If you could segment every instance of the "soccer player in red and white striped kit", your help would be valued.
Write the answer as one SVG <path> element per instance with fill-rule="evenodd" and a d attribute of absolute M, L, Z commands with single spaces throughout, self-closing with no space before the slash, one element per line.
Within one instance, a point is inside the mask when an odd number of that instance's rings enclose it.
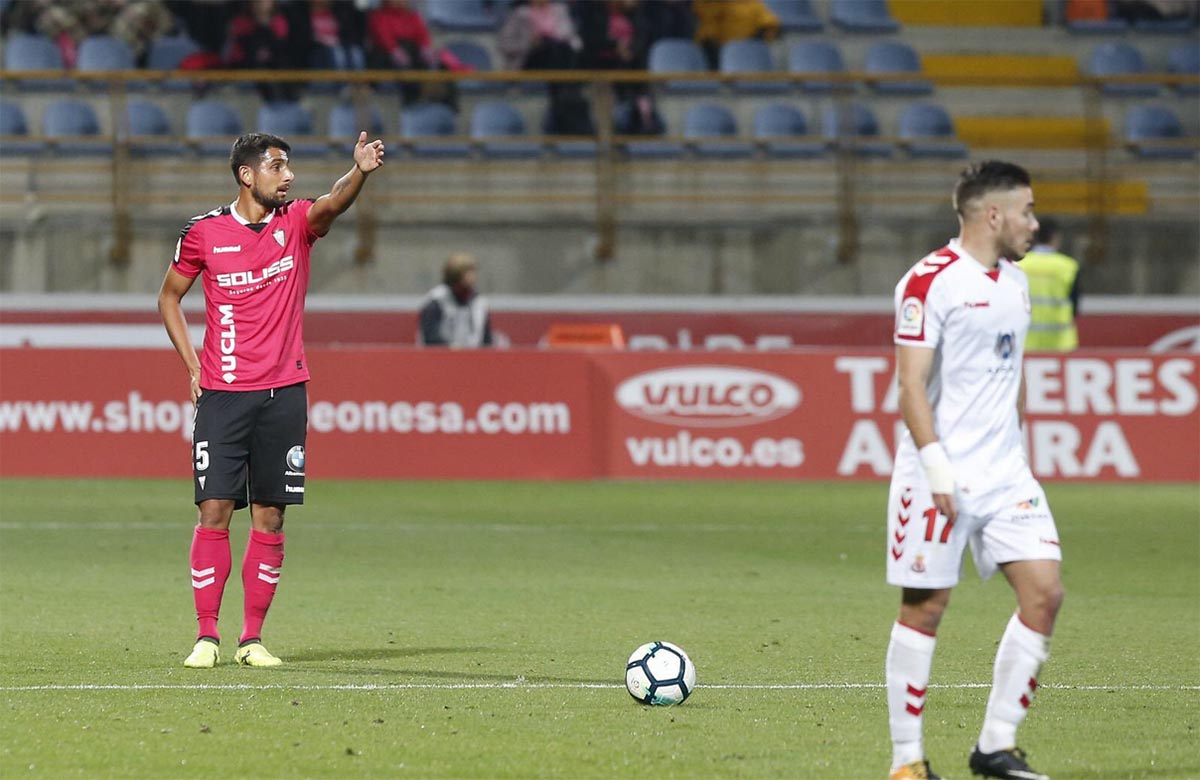
<path fill-rule="evenodd" d="M 191 579 L 198 622 L 198 639 L 183 664 L 190 668 L 212 668 L 219 662 L 218 614 L 231 565 L 229 530 L 233 512 L 249 505 L 251 528 L 242 567 L 245 602 L 243 628 L 234 660 L 241 665 L 268 667 L 282 663 L 262 645 L 262 627 L 279 582 L 284 555 L 284 516 L 287 505 L 303 504 L 309 370 L 303 347 L 302 319 L 313 245 L 354 202 L 370 174 L 383 164 L 384 144 L 361 133 L 353 149 L 354 166 L 317 200 L 287 198 L 295 178 L 290 165 L 290 146 L 281 138 L 260 132 L 241 135 L 232 146 L 230 164 L 239 192 L 234 202 L 195 217 L 183 228 L 158 298 L 158 307 L 168 334 L 187 371 L 191 398 L 196 407 L 193 440 L 194 492 L 199 515 L 190 550 Z M 200 276 L 206 305 L 206 324 L 202 355 L 196 356 L 180 301 Z"/>

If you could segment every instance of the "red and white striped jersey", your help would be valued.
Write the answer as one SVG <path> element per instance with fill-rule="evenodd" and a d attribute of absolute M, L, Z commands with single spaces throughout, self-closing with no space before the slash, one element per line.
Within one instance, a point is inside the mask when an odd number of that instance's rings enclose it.
<path fill-rule="evenodd" d="M 1029 472 L 1017 411 L 1025 337 L 1031 319 L 1027 278 L 1015 263 L 1001 259 L 997 268 L 990 271 L 953 239 L 947 246 L 928 255 L 910 269 L 895 288 L 895 344 L 936 350 L 927 390 L 934 413 L 935 430 L 954 467 L 958 486 L 975 495 L 1015 483 Z M 898 446 L 897 458 L 917 458 L 917 447 L 906 428 Z"/>

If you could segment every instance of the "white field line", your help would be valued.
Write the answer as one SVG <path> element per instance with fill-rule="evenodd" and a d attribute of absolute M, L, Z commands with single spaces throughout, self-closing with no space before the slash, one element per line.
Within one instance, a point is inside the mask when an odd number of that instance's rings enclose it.
<path fill-rule="evenodd" d="M 485 683 L 426 683 L 295 685 L 277 684 L 63 684 L 0 686 L 0 692 L 54 691 L 139 691 L 152 690 L 221 691 L 294 690 L 299 691 L 377 691 L 404 690 L 497 690 L 594 689 L 611 690 L 625 688 L 620 684 L 582 683 L 545 683 L 514 681 Z M 720 690 L 762 690 L 766 691 L 817 690 L 885 689 L 885 683 L 825 683 L 765 684 L 698 684 L 697 689 Z M 1200 685 L 1163 685 L 1145 684 L 1099 685 L 1046 684 L 1038 687 L 1042 689 L 1077 691 L 1200 691 Z M 932 689 L 977 689 L 990 688 L 992 683 L 964 683 L 960 684 L 931 684 Z"/>

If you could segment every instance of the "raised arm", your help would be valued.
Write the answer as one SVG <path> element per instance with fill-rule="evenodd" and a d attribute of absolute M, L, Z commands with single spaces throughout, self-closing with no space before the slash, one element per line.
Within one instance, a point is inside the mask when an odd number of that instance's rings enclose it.
<path fill-rule="evenodd" d="M 195 281 L 171 268 L 167 270 L 158 298 L 158 309 L 171 341 L 184 364 L 189 376 L 189 390 L 191 399 L 194 405 L 202 393 L 200 386 L 200 364 L 197 354 L 189 336 L 187 323 L 182 309 L 181 300 Z"/>
<path fill-rule="evenodd" d="M 919 451 L 920 459 L 927 476 L 935 505 L 940 512 L 952 522 L 956 519 L 957 513 L 953 495 L 954 479 L 949 460 L 937 437 L 932 406 L 928 398 L 927 384 L 933 365 L 935 349 L 898 345 L 896 349 L 900 413 L 912 436 Z"/>
<path fill-rule="evenodd" d="M 307 217 L 310 229 L 316 234 L 322 236 L 326 234 L 337 217 L 343 213 L 353 204 L 370 173 L 383 165 L 384 145 L 382 141 L 377 139 L 368 143 L 366 132 L 361 132 L 353 153 L 355 166 L 334 184 L 329 193 L 317 199 L 309 211 Z"/>

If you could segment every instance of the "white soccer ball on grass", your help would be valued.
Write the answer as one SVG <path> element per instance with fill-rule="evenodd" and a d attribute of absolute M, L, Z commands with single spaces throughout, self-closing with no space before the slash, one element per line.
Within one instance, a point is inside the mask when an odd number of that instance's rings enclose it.
<path fill-rule="evenodd" d="M 626 687 L 632 697 L 643 704 L 652 705 L 673 705 L 681 703 L 689 696 L 695 687 L 696 675 L 695 667 L 685 651 L 673 644 L 659 641 L 645 644 L 637 648 L 630 657 L 626 669 Z"/>

